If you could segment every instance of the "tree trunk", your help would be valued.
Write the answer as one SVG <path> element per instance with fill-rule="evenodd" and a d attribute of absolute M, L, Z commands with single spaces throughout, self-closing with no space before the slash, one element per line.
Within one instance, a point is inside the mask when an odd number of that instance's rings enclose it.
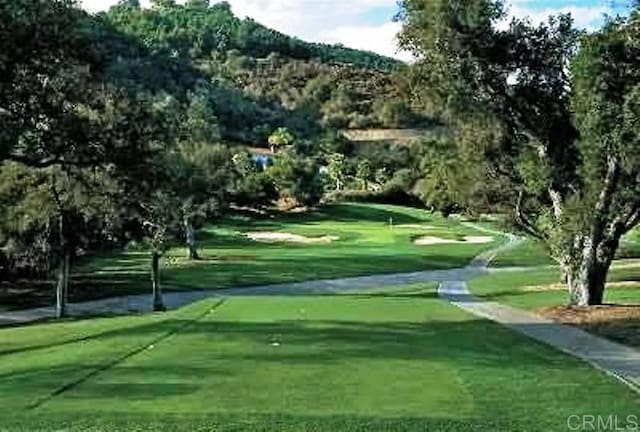
<path fill-rule="evenodd" d="M 570 298 L 570 304 L 574 306 L 582 306 L 601 305 L 603 301 L 606 281 L 609 268 L 602 265 L 593 265 L 589 268 L 585 268 L 581 267 L 578 271 L 572 272 L 567 275 L 567 283 L 569 288 Z"/>
<path fill-rule="evenodd" d="M 592 245 L 591 241 L 587 241 L 577 264 L 573 266 L 563 265 L 563 271 L 566 282 L 568 286 L 570 297 L 570 304 L 574 306 L 582 306 L 601 305 L 603 302 L 607 276 L 617 248 L 618 240 L 614 239 L 610 241 L 602 243 L 596 247 Z"/>
<path fill-rule="evenodd" d="M 582 306 L 601 305 L 603 301 L 607 275 L 625 229 L 626 222 L 618 217 L 613 217 L 611 208 L 615 192 L 620 176 L 620 165 L 618 159 L 615 155 L 611 154 L 607 157 L 607 171 L 594 209 L 592 213 L 592 220 L 588 236 L 576 236 L 574 249 L 578 260 L 573 262 L 567 275 L 572 305 Z"/>
<path fill-rule="evenodd" d="M 156 251 L 152 251 L 151 274 L 152 283 L 153 301 L 153 311 L 165 311 L 166 309 L 163 302 L 161 285 L 160 282 L 160 276 L 159 272 L 160 260 L 161 255 Z"/>
<path fill-rule="evenodd" d="M 57 272 L 56 291 L 56 318 L 64 318 L 67 314 L 68 281 L 69 277 L 70 258 L 71 252 L 68 241 L 66 237 L 65 229 L 66 229 L 64 216 L 62 213 L 59 217 L 59 260 Z"/>
<path fill-rule="evenodd" d="M 67 316 L 68 281 L 69 277 L 70 257 L 70 252 L 66 246 L 61 254 L 59 261 L 57 273 L 56 292 L 56 318 L 63 318 Z"/>
<path fill-rule="evenodd" d="M 189 218 L 185 216 L 184 220 L 184 224 L 186 240 L 187 252 L 187 259 L 192 260 L 198 260 L 199 258 L 195 237 L 195 233 L 193 227 Z"/>

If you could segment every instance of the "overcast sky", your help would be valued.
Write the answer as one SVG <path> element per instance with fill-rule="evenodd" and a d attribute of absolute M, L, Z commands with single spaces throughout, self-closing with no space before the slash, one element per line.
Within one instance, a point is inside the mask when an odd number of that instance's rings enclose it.
<path fill-rule="evenodd" d="M 308 41 L 334 43 L 341 43 L 349 47 L 368 50 L 406 60 L 410 58 L 407 53 L 397 52 L 395 38 L 401 25 L 392 20 L 397 11 L 396 0 L 228 0 L 234 11 L 240 17 L 250 17 L 263 24 L 287 34 L 297 36 Z M 551 14 L 571 12 L 579 27 L 595 28 L 602 23 L 604 14 L 615 14 L 623 9 L 614 9 L 615 5 L 625 4 L 628 0 L 507 0 L 510 15 L 518 17 L 528 16 L 533 22 L 540 22 Z M 118 0 L 80 0 L 86 9 L 93 12 L 103 10 L 114 4 Z"/>

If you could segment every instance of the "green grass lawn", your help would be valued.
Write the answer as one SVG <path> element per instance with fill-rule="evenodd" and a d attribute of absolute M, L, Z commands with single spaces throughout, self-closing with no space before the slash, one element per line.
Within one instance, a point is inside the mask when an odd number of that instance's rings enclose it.
<path fill-rule="evenodd" d="M 555 264 L 542 244 L 531 239 L 527 239 L 522 243 L 515 247 L 501 252 L 492 260 L 491 267 L 528 267 L 553 265 Z M 635 232 L 631 232 L 624 240 L 621 244 L 616 259 L 640 258 L 640 236 Z"/>
<path fill-rule="evenodd" d="M 469 281 L 471 292 L 481 297 L 518 308 L 535 311 L 564 323 L 574 325 L 600 336 L 628 345 L 640 347 L 640 263 L 636 260 L 623 260 L 615 262 L 610 273 L 604 300 L 605 306 L 590 308 L 567 308 L 561 307 L 568 304 L 569 298 L 566 288 L 560 282 L 560 274 L 558 269 L 554 267 L 533 268 L 524 270 L 496 273 Z"/>
<path fill-rule="evenodd" d="M 611 378 L 581 362 L 485 320 L 477 319 L 437 299 L 433 283 L 391 288 L 386 293 L 298 297 L 232 298 L 221 304 L 212 299 L 166 314 L 103 319 L 0 330 L 0 430 L 94 430 L 168 431 L 173 430 L 226 431 L 538 431 L 565 430 L 568 415 L 635 415 L 640 407 L 639 397 Z"/>
<path fill-rule="evenodd" d="M 190 262 L 184 258 L 185 252 L 181 245 L 170 249 L 163 264 L 162 277 L 165 287 L 172 290 L 209 289 L 356 276 L 380 273 L 393 273 L 464 266 L 477 254 L 502 242 L 503 238 L 495 238 L 492 244 L 446 244 L 418 246 L 412 242 L 416 237 L 426 235 L 450 239 L 461 239 L 466 235 L 483 235 L 456 220 L 446 219 L 419 209 L 387 205 L 363 204 L 341 204 L 324 207 L 311 213 L 270 216 L 233 215 L 207 226 L 197 233 L 202 260 Z M 130 251 L 86 259 L 73 268 L 70 295 L 73 301 L 150 291 L 148 253 L 143 251 Z M 315 237 L 328 235 L 339 237 L 335 242 L 324 244 L 263 243 L 248 239 L 244 234 L 251 231 L 283 232 Z M 40 304 L 51 304 L 54 289 L 49 285 L 39 289 L 46 294 L 38 300 Z"/>
<path fill-rule="evenodd" d="M 559 284 L 561 280 L 559 269 L 555 267 L 544 267 L 518 271 L 498 272 L 469 281 L 469 287 L 473 293 L 484 298 L 506 304 L 517 308 L 535 310 L 543 307 L 567 304 L 568 300 L 568 292 L 563 289 L 541 289 L 546 285 Z M 640 281 L 640 262 L 634 261 L 619 261 L 613 265 L 609 278 L 609 283 L 605 295 L 604 303 L 619 304 L 640 304 L 640 287 L 624 287 L 621 282 Z M 616 281 L 622 284 L 616 287 Z"/>
<path fill-rule="evenodd" d="M 627 234 L 627 240 L 632 241 L 630 242 L 640 243 L 640 228 L 636 228 Z"/>
<path fill-rule="evenodd" d="M 552 265 L 554 263 L 541 243 L 528 239 L 522 243 L 512 248 L 498 253 L 490 263 L 490 267 L 527 267 Z"/>

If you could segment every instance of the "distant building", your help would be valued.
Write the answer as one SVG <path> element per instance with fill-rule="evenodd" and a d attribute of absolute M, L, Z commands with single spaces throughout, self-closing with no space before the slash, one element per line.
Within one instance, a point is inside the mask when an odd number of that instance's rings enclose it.
<path fill-rule="evenodd" d="M 253 161 L 258 165 L 264 169 L 266 167 L 273 163 L 274 155 L 270 149 L 256 147 L 252 147 L 247 149 L 251 155 Z"/>

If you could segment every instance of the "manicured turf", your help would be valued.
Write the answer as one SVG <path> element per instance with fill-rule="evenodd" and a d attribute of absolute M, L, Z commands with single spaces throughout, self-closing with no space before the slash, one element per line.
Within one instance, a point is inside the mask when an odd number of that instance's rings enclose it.
<path fill-rule="evenodd" d="M 0 430 L 80 430 L 325 431 L 538 431 L 565 430 L 568 415 L 618 415 L 621 419 L 638 411 L 640 400 L 625 387 L 587 365 L 487 321 L 477 319 L 437 299 L 433 284 L 390 288 L 386 294 L 297 297 L 232 298 L 221 304 L 214 299 L 163 315 L 116 318 L 0 330 Z"/>
<path fill-rule="evenodd" d="M 555 264 L 542 244 L 530 239 L 528 239 L 516 247 L 500 252 L 490 263 L 491 267 L 527 267 L 551 265 Z M 634 231 L 625 237 L 621 244 L 617 255 L 617 259 L 640 258 L 640 234 Z"/>
<path fill-rule="evenodd" d="M 469 285 L 473 293 L 481 297 L 518 308 L 531 310 L 563 323 L 577 326 L 592 333 L 627 345 L 640 347 L 640 313 L 640 262 L 636 260 L 624 260 L 615 262 L 609 275 L 609 282 L 605 291 L 604 306 L 585 308 L 563 307 L 569 303 L 569 296 L 565 286 L 560 283 L 560 273 L 557 268 L 551 267 L 524 269 L 493 274 L 470 281 Z"/>
<path fill-rule="evenodd" d="M 537 309 L 542 307 L 559 305 L 568 303 L 568 292 L 563 289 L 544 289 L 545 285 L 560 284 L 560 273 L 557 267 L 544 267 L 517 271 L 511 271 L 495 273 L 475 279 L 469 282 L 469 286 L 472 292 L 478 296 L 519 308 L 526 309 Z M 638 281 L 640 277 L 640 262 L 634 261 L 617 261 L 613 266 L 609 276 L 609 286 L 605 292 L 605 303 L 624 304 L 640 304 L 640 287 L 616 286 L 616 282 Z"/>
<path fill-rule="evenodd" d="M 550 265 L 554 263 L 542 245 L 535 241 L 527 239 L 526 241 L 510 249 L 498 253 L 490 263 L 490 267 L 518 267 L 541 266 Z"/>
<path fill-rule="evenodd" d="M 208 289 L 345 277 L 381 273 L 393 273 L 464 266 L 477 254 L 501 242 L 503 238 L 496 238 L 493 244 L 446 244 L 418 246 L 411 241 L 416 237 L 426 235 L 450 239 L 460 239 L 465 235 L 484 235 L 456 221 L 429 214 L 424 210 L 397 206 L 364 204 L 343 204 L 324 207 L 312 213 L 284 215 L 274 217 L 232 216 L 206 227 L 198 233 L 202 261 L 190 262 L 184 259 L 184 249 L 180 247 L 171 248 L 164 261 L 162 277 L 167 288 L 174 290 L 187 289 Z M 149 258 L 147 251 L 129 252 L 89 259 L 75 267 L 70 294 L 74 300 L 130 293 L 147 293 L 150 289 L 148 270 Z M 299 244 L 265 243 L 250 240 L 243 234 L 249 231 L 278 231 L 316 237 L 327 235 L 340 237 L 337 241 L 326 244 Z"/>

